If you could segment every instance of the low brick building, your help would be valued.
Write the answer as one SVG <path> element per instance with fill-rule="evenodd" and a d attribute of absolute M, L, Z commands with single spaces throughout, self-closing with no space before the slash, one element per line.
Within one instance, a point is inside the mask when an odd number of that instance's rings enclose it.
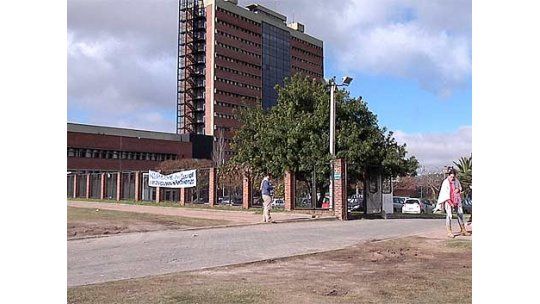
<path fill-rule="evenodd" d="M 204 159 L 212 159 L 212 137 L 199 134 L 177 134 L 120 128 L 68 123 L 67 128 L 67 170 L 73 172 L 88 173 L 118 171 L 133 171 L 154 169 L 161 161 L 193 158 Z"/>
<path fill-rule="evenodd" d="M 118 200 L 178 200 L 180 194 L 178 189 L 167 189 L 159 190 L 148 186 L 147 170 L 156 169 L 160 162 L 167 160 L 190 159 L 212 159 L 213 140 L 211 136 L 196 134 L 177 134 L 120 128 L 68 123 L 67 128 L 67 196 L 77 198 L 113 199 Z"/>

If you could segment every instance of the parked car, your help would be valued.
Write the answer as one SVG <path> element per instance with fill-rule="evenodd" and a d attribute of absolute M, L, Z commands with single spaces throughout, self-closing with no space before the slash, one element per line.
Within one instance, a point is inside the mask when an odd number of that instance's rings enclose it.
<path fill-rule="evenodd" d="M 296 205 L 297 207 L 302 208 L 306 208 L 311 207 L 311 198 L 309 197 L 302 197 L 298 199 L 297 198 Z"/>
<path fill-rule="evenodd" d="M 404 203 L 408 198 L 409 197 L 404 197 L 394 196 L 393 199 L 393 208 L 395 213 L 399 213 L 402 212 L 403 205 Z"/>
<path fill-rule="evenodd" d="M 218 198 L 218 204 L 221 205 L 241 205 L 242 203 L 242 198 L 237 196 L 230 197 L 226 196 L 228 197 Z"/>
<path fill-rule="evenodd" d="M 280 198 L 276 198 L 274 199 L 273 200 L 271 206 L 274 207 L 284 208 L 285 204 L 284 199 Z"/>
<path fill-rule="evenodd" d="M 330 200 L 329 196 L 325 196 L 323 199 L 321 208 L 326 209 L 324 208 L 329 208 L 330 206 Z"/>
<path fill-rule="evenodd" d="M 472 199 L 467 199 L 469 198 L 462 200 L 462 204 L 463 212 L 467 214 L 471 214 L 472 212 Z"/>
<path fill-rule="evenodd" d="M 242 197 L 238 196 L 233 196 L 231 199 L 231 200 L 230 204 L 233 205 L 242 205 L 243 201 L 242 203 Z"/>
<path fill-rule="evenodd" d="M 402 213 L 408 213 L 417 214 L 426 213 L 431 211 L 433 207 L 431 205 L 426 205 L 426 200 L 417 198 L 408 198 L 403 205 L 402 209 Z"/>
<path fill-rule="evenodd" d="M 424 212 L 427 213 L 432 213 L 434 208 L 434 205 L 430 200 L 426 199 L 421 199 L 422 204 L 423 202 L 424 208 Z"/>
<path fill-rule="evenodd" d="M 354 204 L 361 203 L 363 200 L 363 195 L 361 194 L 357 194 L 359 195 L 353 194 L 355 195 L 351 195 L 348 199 L 348 203 L 350 204 Z"/>
<path fill-rule="evenodd" d="M 197 198 L 191 201 L 193 202 L 190 203 L 195 204 L 206 204 L 208 203 L 208 199 Z"/>
<path fill-rule="evenodd" d="M 362 195 L 354 195 L 348 198 L 348 212 L 357 211 L 362 211 L 363 209 L 363 199 Z"/>

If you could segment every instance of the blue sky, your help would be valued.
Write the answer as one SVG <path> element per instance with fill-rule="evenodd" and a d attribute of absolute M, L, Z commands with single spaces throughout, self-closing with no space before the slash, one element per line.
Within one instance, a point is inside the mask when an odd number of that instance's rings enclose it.
<path fill-rule="evenodd" d="M 456 90 L 450 97 L 442 97 L 421 88 L 416 81 L 408 79 L 401 79 L 396 77 L 359 73 L 350 75 L 354 78 L 350 91 L 353 96 L 362 96 L 372 111 L 377 114 L 380 124 L 392 130 L 398 130 L 409 133 L 421 133 L 428 132 L 432 133 L 451 132 L 461 126 L 472 125 L 471 87 Z"/>
<path fill-rule="evenodd" d="M 324 41 L 325 59 L 325 77 L 349 75 L 355 79 L 349 88 L 353 96 L 363 96 L 369 107 L 378 117 L 380 124 L 395 132 L 398 142 L 407 144 L 410 154 L 415 155 L 428 170 L 434 170 L 470 153 L 472 148 L 471 59 L 471 0 L 440 0 L 426 1 L 404 0 L 341 0 L 340 5 L 324 0 L 268 0 L 252 1 L 239 0 L 240 6 L 258 2 L 289 17 L 289 21 L 303 22 L 307 33 Z M 74 122 L 170 132 L 175 132 L 176 87 L 177 0 L 142 0 L 120 1 L 68 0 L 68 121 Z"/>

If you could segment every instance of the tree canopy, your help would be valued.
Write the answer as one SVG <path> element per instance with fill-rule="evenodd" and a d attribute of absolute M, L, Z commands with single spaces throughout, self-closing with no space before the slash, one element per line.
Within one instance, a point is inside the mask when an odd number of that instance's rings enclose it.
<path fill-rule="evenodd" d="M 275 86 L 278 92 L 277 106 L 264 110 L 260 106 L 241 109 L 238 114 L 242 127 L 236 131 L 231 146 L 234 152 L 232 162 L 259 174 L 266 172 L 279 177 L 287 170 L 294 172 L 311 172 L 316 168 L 318 180 L 327 180 L 330 173 L 329 133 L 330 95 L 327 83 L 296 75 L 286 80 L 284 87 Z M 406 144 L 399 145 L 393 136 L 386 128 L 379 127 L 376 115 L 369 110 L 366 102 L 359 98 L 353 98 L 346 90 L 338 90 L 335 95 L 336 101 L 336 158 L 343 158 L 348 162 L 348 175 L 362 180 L 365 170 L 370 166 L 384 166 L 384 174 L 393 176 L 415 174 L 418 164 L 415 156 L 407 157 Z"/>
<path fill-rule="evenodd" d="M 473 189 L 469 188 L 472 186 L 472 154 L 468 157 L 461 157 L 458 162 L 454 162 L 458 169 L 458 178 L 462 186 L 464 195 L 469 197 Z"/>

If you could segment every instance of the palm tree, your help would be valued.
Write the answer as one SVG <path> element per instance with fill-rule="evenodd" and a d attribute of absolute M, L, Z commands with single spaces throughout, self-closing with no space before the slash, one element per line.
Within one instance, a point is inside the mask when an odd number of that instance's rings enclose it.
<path fill-rule="evenodd" d="M 470 187 L 472 184 L 472 154 L 468 157 L 461 157 L 456 164 L 456 162 L 453 163 L 457 166 L 459 172 L 458 174 L 458 178 L 462 186 L 465 197 L 469 196 L 471 192 L 471 188 Z"/>

